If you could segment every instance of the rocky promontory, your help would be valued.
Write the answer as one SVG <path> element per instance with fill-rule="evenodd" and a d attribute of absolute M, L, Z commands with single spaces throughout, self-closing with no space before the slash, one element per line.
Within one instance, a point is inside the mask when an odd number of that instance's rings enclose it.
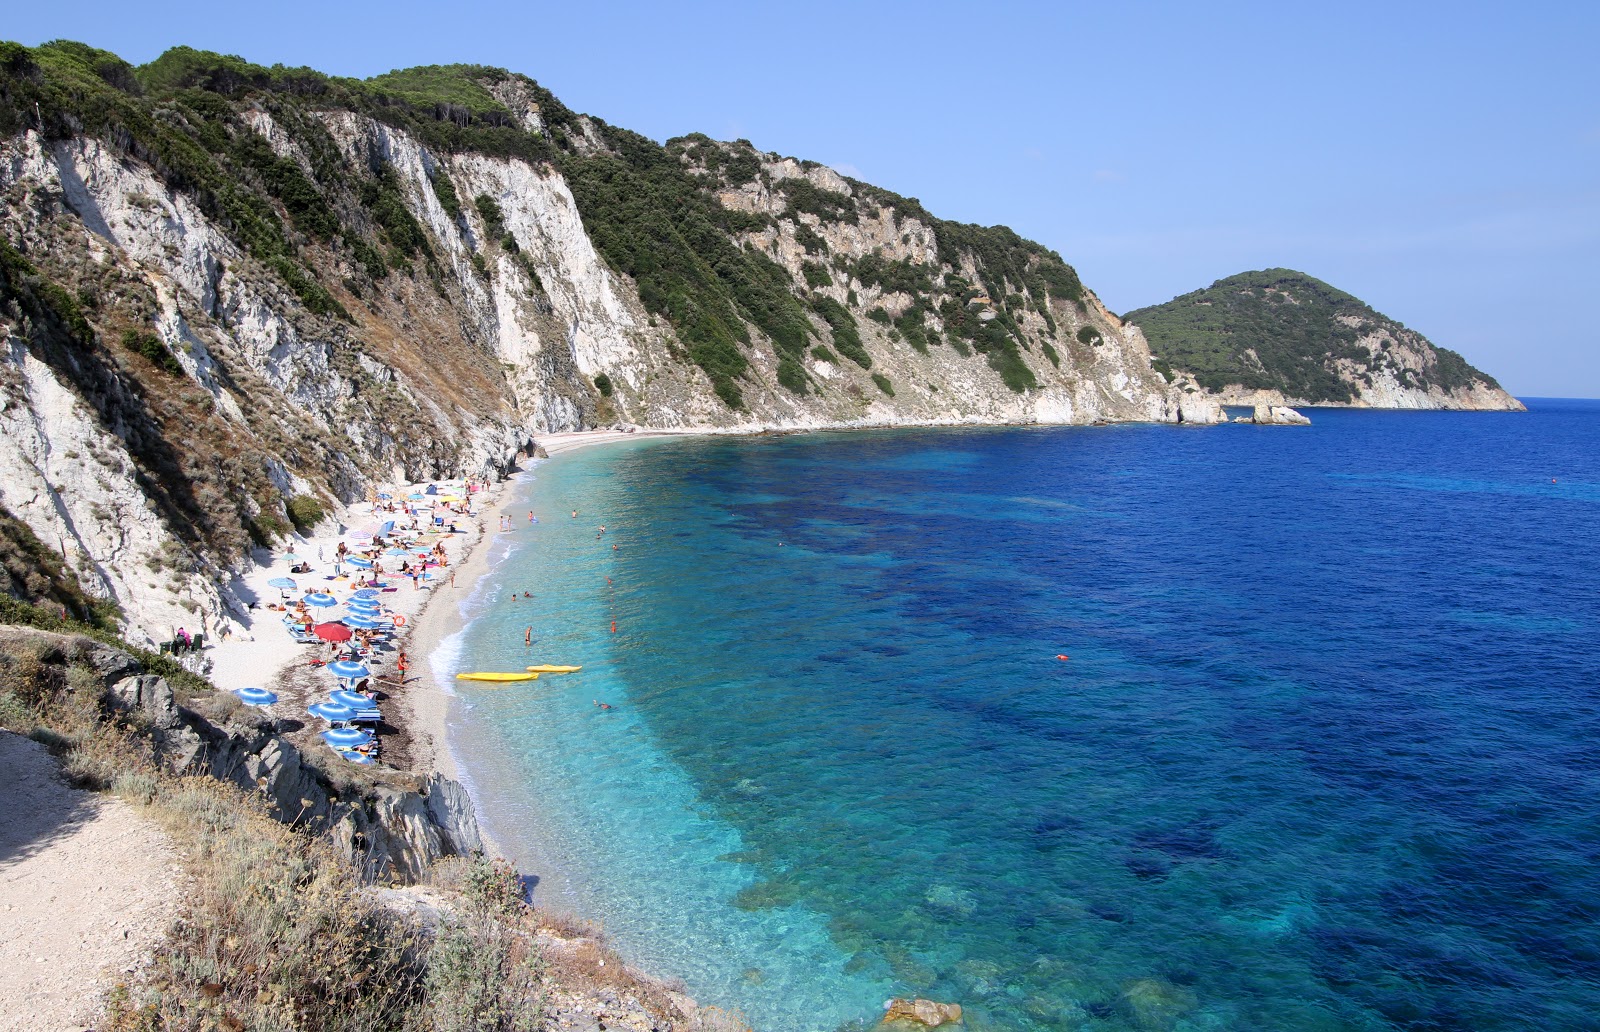
<path fill-rule="evenodd" d="M 1126 313 L 1124 320 L 1142 330 L 1160 371 L 1180 387 L 1198 388 L 1225 405 L 1277 406 L 1320 405 L 1405 409 L 1523 410 L 1524 406 L 1500 387 L 1494 378 L 1468 364 L 1465 359 L 1321 280 L 1286 268 L 1237 274 L 1165 303 Z"/>

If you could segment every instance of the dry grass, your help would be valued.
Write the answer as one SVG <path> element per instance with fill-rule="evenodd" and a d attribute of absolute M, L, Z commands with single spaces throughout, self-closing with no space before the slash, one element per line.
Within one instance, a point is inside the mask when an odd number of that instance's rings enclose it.
<path fill-rule="evenodd" d="M 103 1032 L 228 1032 L 294 1030 L 315 1032 L 506 1032 L 535 1029 L 543 1018 L 538 941 L 532 912 L 522 904 L 516 871 L 484 861 L 458 861 L 459 906 L 436 931 L 384 909 L 365 891 L 356 871 L 339 857 L 328 840 L 273 820 L 262 798 L 206 776 L 172 776 L 155 764 L 147 735 L 137 723 L 112 719 L 102 707 L 103 684 L 92 670 L 45 661 L 46 650 L 26 649 L 0 657 L 6 675 L 0 709 L 13 729 L 34 735 L 62 759 L 72 781 L 120 794 L 164 828 L 188 863 L 189 890 L 168 938 L 138 978 L 113 990 Z"/>

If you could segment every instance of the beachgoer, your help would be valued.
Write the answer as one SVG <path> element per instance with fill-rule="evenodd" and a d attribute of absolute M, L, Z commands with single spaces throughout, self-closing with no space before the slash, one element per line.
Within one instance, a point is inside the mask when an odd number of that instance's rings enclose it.
<path fill-rule="evenodd" d="M 525 646 L 531 646 L 531 624 L 525 632 Z"/>
<path fill-rule="evenodd" d="M 397 662 L 397 670 L 399 674 L 400 683 L 404 685 L 406 681 L 406 675 L 408 668 L 408 660 L 406 652 L 403 649 L 399 651 Z"/>
<path fill-rule="evenodd" d="M 577 518 L 578 514 L 578 510 L 573 510 L 571 516 L 572 514 L 572 518 Z"/>

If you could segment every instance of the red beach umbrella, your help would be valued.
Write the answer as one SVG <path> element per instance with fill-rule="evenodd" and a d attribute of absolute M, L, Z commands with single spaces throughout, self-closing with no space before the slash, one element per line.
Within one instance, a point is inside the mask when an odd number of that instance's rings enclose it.
<path fill-rule="evenodd" d="M 350 628 L 339 622 L 329 622 L 315 625 L 313 629 L 313 634 L 320 639 L 329 642 L 344 642 L 350 640 L 352 636 L 352 632 Z"/>

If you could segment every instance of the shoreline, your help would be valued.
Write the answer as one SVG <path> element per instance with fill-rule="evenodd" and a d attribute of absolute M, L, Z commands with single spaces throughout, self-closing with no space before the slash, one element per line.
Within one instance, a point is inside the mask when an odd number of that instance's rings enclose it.
<path fill-rule="evenodd" d="M 374 684 L 385 692 L 386 721 L 398 731 L 382 764 L 398 773 L 426 776 L 435 772 L 462 783 L 473 797 L 473 809 L 483 827 L 481 807 L 449 741 L 453 707 L 452 672 L 435 671 L 435 657 L 442 644 L 469 624 L 460 607 L 495 566 L 492 554 L 501 515 L 510 515 L 511 499 L 530 463 L 572 451 L 622 441 L 681 435 L 668 431 L 599 430 L 549 434 L 534 438 L 535 454 L 508 479 L 490 484 L 469 496 L 471 515 L 459 518 L 463 533 L 445 535 L 449 564 L 426 589 L 410 589 L 393 576 L 395 589 L 384 601 L 408 621 L 381 658 L 374 657 Z M 356 526 L 379 517 L 359 501 L 324 523 L 311 535 L 256 552 L 254 567 L 234 579 L 231 588 L 250 608 L 238 631 L 210 644 L 204 652 L 212 665 L 208 676 L 221 692 L 246 687 L 269 687 L 280 697 L 271 714 L 275 719 L 299 719 L 306 705 L 333 687 L 307 674 L 308 649 L 285 634 L 278 611 L 265 608 L 281 596 L 267 581 L 286 574 L 289 556 L 297 554 L 313 565 L 312 573 L 297 576 L 296 594 L 319 589 L 329 580 L 330 555 Z M 407 654 L 408 670 L 403 684 L 394 682 L 391 664 L 401 650 Z M 498 843 L 484 833 L 487 854 L 505 856 Z"/>
<path fill-rule="evenodd" d="M 466 784 L 448 738 L 453 692 L 447 690 L 447 678 L 434 669 L 434 657 L 446 639 L 465 630 L 469 622 L 459 607 L 493 569 L 489 547 L 501 532 L 486 529 L 490 518 L 499 526 L 499 516 L 510 516 L 511 493 L 523 482 L 518 477 L 533 467 L 528 465 L 507 480 L 491 486 L 476 516 L 480 530 L 476 539 L 468 543 L 455 570 L 457 582 L 447 595 L 455 604 L 451 607 L 429 604 L 422 609 L 411 632 L 405 638 L 412 660 L 413 684 L 421 684 L 423 691 L 407 690 L 404 704 L 417 748 L 411 767 L 421 773 L 436 771 Z M 660 431 L 630 432 L 605 430 L 552 434 L 535 438 L 535 444 L 545 455 L 530 461 L 538 462 L 571 451 L 615 442 L 676 435 Z"/>

